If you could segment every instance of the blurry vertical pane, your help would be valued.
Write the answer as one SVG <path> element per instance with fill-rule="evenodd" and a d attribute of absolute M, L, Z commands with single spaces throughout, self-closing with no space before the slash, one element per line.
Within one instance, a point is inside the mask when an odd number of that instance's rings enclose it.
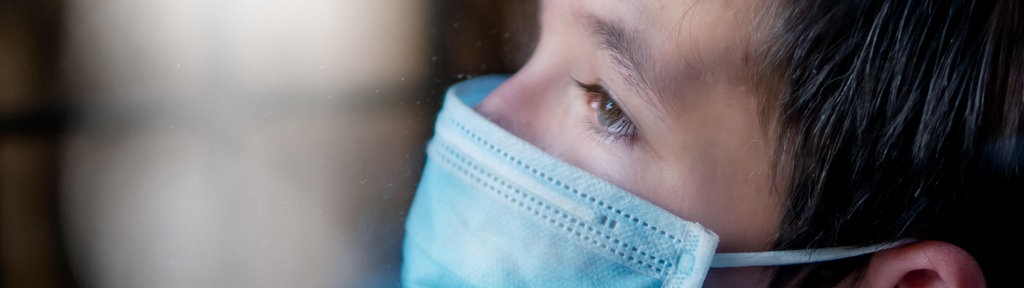
<path fill-rule="evenodd" d="M 56 237 L 51 204 L 53 187 L 52 170 L 54 145 L 47 139 L 39 139 L 31 137 L 0 137 L 0 236 L 0 277 L 0 287 L 58 287 L 65 282 L 56 263 L 60 256 L 56 248 L 60 241 Z"/>
<path fill-rule="evenodd" d="M 54 74 L 60 35 L 62 0 L 40 0 L 36 1 L 0 1 L 0 287 L 67 287 L 70 282 L 63 251 L 56 209 L 58 164 L 59 134 L 62 124 L 59 105 L 52 105 L 60 100 Z"/>
<path fill-rule="evenodd" d="M 34 72 L 30 62 L 32 58 L 31 39 L 28 32 L 20 28 L 24 27 L 13 20 L 18 18 L 0 16 L 0 111 L 7 112 L 14 110 L 17 105 L 27 102 L 32 82 L 31 76 Z M 0 15 L 8 14 L 0 11 Z"/>

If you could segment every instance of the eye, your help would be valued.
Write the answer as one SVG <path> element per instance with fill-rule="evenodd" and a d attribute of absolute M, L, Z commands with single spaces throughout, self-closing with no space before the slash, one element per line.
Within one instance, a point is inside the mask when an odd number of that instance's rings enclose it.
<path fill-rule="evenodd" d="M 586 93 L 590 100 L 591 107 L 595 112 L 595 121 L 598 129 L 594 129 L 603 137 L 610 140 L 631 142 L 637 138 L 638 131 L 634 123 L 619 106 L 619 104 L 611 97 L 608 89 L 599 82 L 591 84 L 585 83 L 574 79 L 577 85 Z"/>

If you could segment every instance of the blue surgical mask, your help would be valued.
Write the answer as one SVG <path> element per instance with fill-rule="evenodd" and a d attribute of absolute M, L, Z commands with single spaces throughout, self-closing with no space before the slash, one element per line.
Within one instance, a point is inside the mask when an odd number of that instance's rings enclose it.
<path fill-rule="evenodd" d="M 564 162 L 506 131 L 479 114 L 472 108 L 501 83 L 505 77 L 487 76 L 460 83 L 450 88 L 436 123 L 435 135 L 427 147 L 428 159 L 407 220 L 403 252 L 402 284 L 411 287 L 700 287 L 710 268 L 799 264 L 857 256 L 898 245 L 903 242 L 867 247 L 715 254 L 719 236 L 697 223 L 686 221 L 585 171 Z"/>

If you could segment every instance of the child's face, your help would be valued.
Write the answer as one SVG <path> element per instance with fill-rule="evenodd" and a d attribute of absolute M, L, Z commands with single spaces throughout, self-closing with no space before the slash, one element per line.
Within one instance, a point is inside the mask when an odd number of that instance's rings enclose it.
<path fill-rule="evenodd" d="M 770 190 L 771 141 L 759 119 L 759 100 L 763 98 L 753 84 L 754 58 L 751 52 L 758 43 L 753 28 L 761 1 L 618 1 L 610 0 L 566 1 L 552 0 L 542 2 L 542 33 L 537 49 L 526 66 L 499 88 L 478 107 L 479 111 L 513 133 L 552 154 L 640 196 L 688 220 L 700 223 L 720 235 L 719 252 L 769 250 L 782 209 L 783 196 Z"/>

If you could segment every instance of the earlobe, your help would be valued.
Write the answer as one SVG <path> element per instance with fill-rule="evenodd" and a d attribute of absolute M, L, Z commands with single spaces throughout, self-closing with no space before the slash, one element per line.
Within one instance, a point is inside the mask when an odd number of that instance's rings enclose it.
<path fill-rule="evenodd" d="M 865 272 L 861 285 L 867 287 L 985 287 L 984 277 L 979 265 L 966 251 L 954 245 L 945 242 L 933 241 L 920 242 L 879 252 L 873 255 Z"/>

